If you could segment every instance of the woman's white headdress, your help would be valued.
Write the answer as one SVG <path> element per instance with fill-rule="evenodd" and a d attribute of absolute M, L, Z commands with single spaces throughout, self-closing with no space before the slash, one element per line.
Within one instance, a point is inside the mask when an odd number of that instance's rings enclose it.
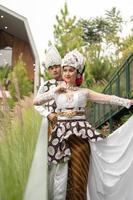
<path fill-rule="evenodd" d="M 56 65 L 61 65 L 62 59 L 61 61 L 61 57 L 56 47 L 52 45 L 48 50 L 45 55 L 45 64 L 46 68 L 50 68 L 48 67 Z"/>
<path fill-rule="evenodd" d="M 82 74 L 84 68 L 85 60 L 83 56 L 80 52 L 75 49 L 75 50 L 68 52 L 64 57 L 62 61 L 62 66 L 70 66 L 76 68 L 79 73 Z"/>

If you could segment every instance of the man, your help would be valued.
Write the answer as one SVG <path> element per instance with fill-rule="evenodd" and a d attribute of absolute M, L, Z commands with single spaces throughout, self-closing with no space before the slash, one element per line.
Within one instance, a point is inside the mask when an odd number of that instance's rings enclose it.
<path fill-rule="evenodd" d="M 45 60 L 45 64 L 49 74 L 50 75 L 52 79 L 49 80 L 44 82 L 43 85 L 41 85 L 38 91 L 37 96 L 43 94 L 52 88 L 56 87 L 56 86 L 62 82 L 61 71 L 61 61 L 62 63 L 61 57 L 57 49 L 53 46 L 51 46 L 47 52 L 46 55 Z M 46 158 L 47 154 L 47 141 L 50 135 L 56 124 L 57 120 L 56 108 L 56 104 L 54 100 L 52 100 L 40 106 L 35 106 L 35 108 L 43 117 L 42 124 L 40 130 L 40 134 L 41 132 L 44 136 L 45 134 L 44 141 L 45 139 L 44 146 L 44 153 Z M 43 188 L 45 187 L 46 188 L 45 195 L 44 199 L 49 199 L 49 200 L 53 199 L 57 199 L 59 198 L 58 193 L 56 194 L 55 182 L 57 182 L 57 181 L 62 184 L 62 183 L 61 179 L 59 182 L 58 177 L 58 172 L 60 171 L 61 174 L 64 174 L 64 167 L 61 165 L 60 164 L 57 168 L 54 166 L 50 167 L 49 166 L 47 170 L 47 165 L 44 169 L 49 171 L 45 171 L 45 176 L 47 172 L 48 174 L 48 186 L 46 185 L 43 186 Z M 64 193 L 65 188 L 62 188 L 60 192 L 63 193 Z M 46 197 L 46 193 L 48 193 L 47 195 Z M 40 145 L 39 143 L 38 147 Z M 45 166 L 46 164 L 46 163 L 44 164 Z M 59 193 L 58 189 L 57 190 Z"/>
<path fill-rule="evenodd" d="M 47 159 L 47 146 L 48 136 L 53 128 L 56 122 L 56 105 L 54 101 L 52 100 L 47 103 L 40 106 L 35 106 L 35 108 L 40 114 L 43 118 L 42 119 L 39 136 L 38 137 L 34 155 L 31 167 L 27 184 L 24 195 L 24 200 L 43 200 L 48 199 L 48 192 L 47 179 L 48 169 L 46 161 Z M 45 64 L 50 76 L 52 77 L 52 79 L 44 82 L 40 87 L 38 91 L 37 96 L 46 92 L 51 88 L 56 87 L 61 80 L 62 80 L 61 75 L 61 57 L 56 47 L 52 46 L 51 46 L 46 53 L 45 60 Z M 49 177 L 49 180 L 50 188 L 53 187 L 53 182 Z M 50 170 L 48 171 L 52 171 L 54 170 Z M 50 195 L 51 191 L 49 191 Z M 49 199 L 51 198 L 50 196 Z"/>
<path fill-rule="evenodd" d="M 62 81 L 61 74 L 61 57 L 58 51 L 55 46 L 51 46 L 46 53 L 45 60 L 45 65 L 48 70 L 48 72 L 50 76 L 52 79 L 49 80 L 44 82 L 43 85 L 41 85 L 38 91 L 37 96 L 46 92 L 51 88 L 55 87 Z M 47 117 L 49 122 L 49 135 L 56 122 L 56 105 L 54 101 L 55 100 L 53 100 L 40 106 L 35 106 L 35 108 L 43 117 Z"/>

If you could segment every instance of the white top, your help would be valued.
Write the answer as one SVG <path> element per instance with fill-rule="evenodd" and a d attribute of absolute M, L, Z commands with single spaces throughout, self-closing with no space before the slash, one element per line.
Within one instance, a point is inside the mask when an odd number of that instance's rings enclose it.
<path fill-rule="evenodd" d="M 79 107 L 85 108 L 86 107 L 87 99 L 87 98 L 84 92 L 80 92 L 83 90 L 76 90 L 78 91 L 74 91 L 70 92 L 70 91 L 67 93 L 56 94 L 55 96 L 56 106 L 57 104 L 57 109 L 62 109 L 64 110 L 66 108 L 73 108 L 75 110 L 79 110 Z"/>
<path fill-rule="evenodd" d="M 84 89 L 80 88 L 76 91 L 69 91 L 62 93 L 54 93 L 52 98 L 54 98 L 56 102 L 57 108 L 57 109 L 70 108 L 74 108 L 76 109 L 80 107 L 85 108 L 87 103 L 87 101 L 91 101 L 103 104 L 112 104 L 127 107 L 125 108 L 129 108 L 131 105 L 131 103 L 129 99 L 127 99 L 115 96 L 116 95 L 110 95 L 98 93 L 88 89 Z M 48 95 L 47 98 L 49 98 Z M 46 98 L 45 96 L 44 98 Z"/>
<path fill-rule="evenodd" d="M 57 112 L 60 111 L 64 111 L 65 109 L 69 109 L 71 108 L 75 110 L 79 110 L 79 108 L 82 108 L 84 111 L 87 103 L 87 101 L 91 101 L 96 102 L 102 104 L 109 104 L 122 106 L 128 108 L 131 106 L 131 100 L 123 98 L 113 95 L 104 94 L 92 91 L 93 90 L 81 88 L 77 88 L 77 90 L 68 90 L 65 92 L 58 92 L 60 93 L 55 92 L 56 90 L 56 88 L 52 88 L 54 89 L 50 89 L 49 91 L 37 96 L 35 99 L 35 100 L 39 106 L 40 105 L 51 100 L 51 99 L 55 99 L 56 104 L 57 108 Z"/>

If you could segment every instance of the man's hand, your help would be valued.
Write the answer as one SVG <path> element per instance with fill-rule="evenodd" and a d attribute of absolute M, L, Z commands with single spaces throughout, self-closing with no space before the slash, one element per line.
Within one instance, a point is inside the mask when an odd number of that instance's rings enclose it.
<path fill-rule="evenodd" d="M 51 113 L 48 115 L 48 119 L 49 121 L 54 123 L 55 121 L 56 123 L 57 117 L 57 113 Z"/>

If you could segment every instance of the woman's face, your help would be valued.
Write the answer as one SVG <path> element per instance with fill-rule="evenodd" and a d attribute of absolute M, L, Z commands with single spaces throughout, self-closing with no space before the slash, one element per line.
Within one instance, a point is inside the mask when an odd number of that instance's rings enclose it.
<path fill-rule="evenodd" d="M 77 71 L 74 67 L 66 66 L 64 66 L 63 69 L 62 77 L 64 81 L 68 84 L 73 85 L 75 85 L 76 81 Z"/>

